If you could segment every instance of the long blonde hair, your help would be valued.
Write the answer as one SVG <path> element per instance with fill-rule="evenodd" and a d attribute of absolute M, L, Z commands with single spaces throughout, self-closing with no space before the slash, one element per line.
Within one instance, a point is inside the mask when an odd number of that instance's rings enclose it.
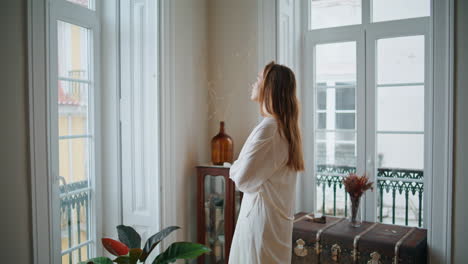
<path fill-rule="evenodd" d="M 286 66 L 277 64 L 273 61 L 264 67 L 263 76 L 263 80 L 259 87 L 259 94 L 258 99 L 262 114 L 269 114 L 273 116 L 278 123 L 280 135 L 286 139 L 289 144 L 289 157 L 287 163 L 288 167 L 296 171 L 304 171 L 304 166 L 301 134 L 299 126 L 299 103 L 296 94 L 296 81 L 295 76 L 292 70 Z"/>

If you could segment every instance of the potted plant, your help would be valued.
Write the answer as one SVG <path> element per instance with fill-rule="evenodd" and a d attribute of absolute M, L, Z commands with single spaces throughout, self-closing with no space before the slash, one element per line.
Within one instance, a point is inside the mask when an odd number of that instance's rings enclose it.
<path fill-rule="evenodd" d="M 147 240 L 143 248 L 141 248 L 141 237 L 131 226 L 119 225 L 117 228 L 119 241 L 109 238 L 103 238 L 102 241 L 103 247 L 111 254 L 117 257 L 113 260 L 107 257 L 99 257 L 78 263 L 81 264 L 110 264 L 114 263 L 123 264 L 127 264 L 146 263 L 151 252 L 162 240 L 175 230 L 180 229 L 178 226 L 171 226 L 166 228 L 152 236 Z M 171 244 L 168 248 L 157 256 L 151 263 L 154 264 L 163 264 L 175 262 L 178 259 L 193 259 L 203 254 L 212 251 L 204 245 L 188 242 L 176 242 Z"/>

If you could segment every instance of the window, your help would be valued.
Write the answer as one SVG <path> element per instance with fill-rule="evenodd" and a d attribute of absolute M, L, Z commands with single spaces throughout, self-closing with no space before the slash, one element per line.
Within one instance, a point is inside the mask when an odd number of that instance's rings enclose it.
<path fill-rule="evenodd" d="M 51 153 L 51 170 L 57 182 L 53 187 L 54 238 L 55 244 L 54 248 L 60 256 L 61 263 L 73 264 L 87 259 L 96 255 L 96 241 L 99 197 L 97 193 L 100 174 L 97 166 L 99 139 L 97 122 L 99 111 L 98 97 L 99 91 L 98 57 L 99 37 L 97 33 L 98 25 L 98 17 L 92 1 L 82 0 L 67 1 L 63 0 L 55 0 L 50 9 L 49 33 L 50 57 L 49 109 L 50 117 L 50 129 L 49 142 Z"/>
<path fill-rule="evenodd" d="M 428 51 L 430 20 L 430 0 L 404 1 L 389 1 L 375 0 L 371 1 L 347 0 L 310 0 L 309 5 L 308 29 L 306 33 L 307 53 L 305 74 L 311 76 L 306 83 L 306 103 L 313 103 L 312 111 L 304 113 L 306 121 L 313 124 L 313 145 L 314 153 L 313 162 L 316 191 L 315 207 L 317 211 L 329 215 L 347 216 L 348 212 L 347 198 L 341 182 L 342 177 L 352 172 L 365 173 L 374 181 L 376 191 L 367 193 L 365 200 L 365 216 L 366 220 L 413 226 L 424 226 L 424 184 L 429 177 L 426 160 L 430 153 L 430 141 L 427 137 L 432 106 L 427 97 L 431 88 L 428 81 L 431 57 Z"/>

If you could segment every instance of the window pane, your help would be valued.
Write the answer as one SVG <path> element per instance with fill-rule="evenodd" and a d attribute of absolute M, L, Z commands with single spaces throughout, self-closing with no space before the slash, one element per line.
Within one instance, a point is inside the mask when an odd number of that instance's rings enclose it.
<path fill-rule="evenodd" d="M 355 129 L 355 114 L 353 113 L 337 113 L 336 116 L 336 129 Z"/>
<path fill-rule="evenodd" d="M 59 170 L 61 181 L 61 185 L 67 185 L 63 187 L 65 192 L 69 191 L 71 189 L 79 189 L 88 187 L 88 184 L 90 171 L 89 138 L 75 138 L 69 139 L 65 138 L 59 140 Z"/>
<path fill-rule="evenodd" d="M 377 76 L 378 84 L 412 83 L 420 83 L 424 82 L 424 62 L 424 36 L 412 36 L 408 37 L 403 37 L 383 39 L 378 40 L 377 45 Z"/>
<path fill-rule="evenodd" d="M 355 110 L 355 89 L 353 88 L 337 88 L 336 91 L 336 110 Z"/>
<path fill-rule="evenodd" d="M 317 85 L 320 83 L 326 83 L 326 85 L 334 85 L 338 82 L 349 82 L 356 83 L 356 42 L 341 42 L 343 43 L 321 44 L 316 46 L 316 79 Z"/>
<path fill-rule="evenodd" d="M 378 131 L 424 131 L 424 86 L 402 86 L 398 87 L 377 87 L 377 127 Z"/>
<path fill-rule="evenodd" d="M 320 129 L 326 129 L 326 113 L 318 113 L 318 121 L 317 128 Z"/>
<path fill-rule="evenodd" d="M 406 210 L 405 206 L 406 202 L 406 190 L 402 192 L 397 191 L 393 194 L 392 188 L 385 188 L 387 186 L 398 186 L 404 185 L 403 189 L 410 189 L 408 192 L 408 202 L 409 206 L 408 211 L 408 226 L 422 226 L 422 219 L 423 213 L 422 208 L 419 211 L 419 204 L 422 207 L 422 195 L 420 196 L 423 190 L 423 186 L 422 183 L 406 183 L 400 182 L 379 180 L 379 185 L 386 186 L 378 189 L 377 195 L 382 196 L 383 204 L 382 210 L 380 208 L 380 201 L 378 204 L 378 213 L 382 212 L 382 223 L 393 224 L 393 217 L 395 218 L 394 224 L 401 225 L 406 225 Z M 393 215 L 393 195 L 395 195 L 395 214 Z M 411 189 L 415 189 L 417 191 L 413 193 Z M 410 186 L 409 188 L 405 186 Z"/>
<path fill-rule="evenodd" d="M 88 206 L 89 200 L 89 193 L 86 191 L 68 195 L 64 195 L 67 193 L 62 193 L 61 204 L 61 229 L 62 251 L 85 242 L 89 239 L 89 226 L 88 228 L 89 220 L 89 210 Z M 73 189 L 68 191 L 74 191 Z"/>
<path fill-rule="evenodd" d="M 341 184 L 341 177 L 356 170 L 356 131 L 336 131 L 340 129 L 355 129 L 355 118 L 356 96 L 355 92 L 356 82 L 356 42 L 341 42 L 337 43 L 320 44 L 315 47 L 315 86 L 317 105 L 315 112 L 317 120 L 315 138 L 315 172 L 317 187 L 316 207 L 325 214 L 342 216 L 346 215 L 345 194 Z M 316 1 L 330 3 L 332 1 Z M 327 129 L 321 132 L 320 129 Z"/>
<path fill-rule="evenodd" d="M 316 132 L 317 144 L 317 148 L 316 159 L 317 165 L 339 165 L 356 166 L 356 153 L 354 147 L 350 148 L 349 146 L 354 146 L 356 143 L 356 136 L 355 132 Z"/>
<path fill-rule="evenodd" d="M 424 161 L 424 135 L 418 134 L 377 134 L 377 162 L 378 168 L 394 168 L 417 169 L 423 169 Z"/>
<path fill-rule="evenodd" d="M 390 0 L 372 0 L 372 18 L 373 22 L 404 19 L 410 18 L 421 17 L 430 15 L 430 0 Z"/>
<path fill-rule="evenodd" d="M 84 83 L 69 81 L 58 81 L 58 88 L 59 132 L 59 136 L 81 135 L 90 134 L 88 122 L 89 121 L 88 96 L 88 84 Z"/>
<path fill-rule="evenodd" d="M 352 143 L 351 144 L 347 143 L 340 143 L 336 145 L 335 152 L 335 157 L 339 164 L 350 164 L 354 162 L 355 162 L 356 156 L 356 145 Z"/>
<path fill-rule="evenodd" d="M 58 172 L 60 180 L 59 190 L 60 198 L 60 225 L 61 237 L 61 248 L 62 252 L 94 239 L 91 233 L 91 216 L 93 211 L 90 193 L 93 192 L 91 183 L 94 176 L 92 159 L 94 155 L 92 128 L 93 113 L 94 105 L 91 91 L 93 90 L 90 71 L 92 44 L 89 37 L 91 33 L 89 29 L 61 21 L 57 21 L 57 73 L 58 77 L 57 90 L 57 110 L 58 154 Z M 94 247 L 93 241 L 86 245 L 76 249 L 62 256 L 62 263 L 77 263 L 89 258 L 89 249 Z M 71 2 L 77 4 L 90 6 L 92 1 L 82 1 L 76 0 Z"/>
<path fill-rule="evenodd" d="M 311 0 L 311 13 L 310 17 L 311 29 L 317 29 L 334 27 L 358 24 L 361 24 L 361 0 Z"/>
<path fill-rule="evenodd" d="M 92 0 L 67 0 L 67 1 L 78 5 L 84 7 L 91 9 L 94 9 L 94 1 Z"/>
<path fill-rule="evenodd" d="M 59 77 L 82 79 L 88 79 L 90 49 L 89 48 L 89 30 L 79 26 L 64 22 L 58 21 L 58 70 Z"/>
<path fill-rule="evenodd" d="M 326 110 L 327 95 L 325 90 L 320 90 L 318 91 L 317 92 L 317 108 L 320 110 Z"/>

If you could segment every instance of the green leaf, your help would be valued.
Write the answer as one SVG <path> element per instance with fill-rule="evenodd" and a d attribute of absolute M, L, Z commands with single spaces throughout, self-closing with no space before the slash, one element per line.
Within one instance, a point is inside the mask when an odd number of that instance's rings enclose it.
<path fill-rule="evenodd" d="M 143 249 L 143 251 L 139 258 L 140 262 L 144 262 L 156 245 L 166 237 L 172 232 L 178 229 L 180 229 L 180 227 L 176 226 L 171 226 L 164 229 L 156 234 L 152 236 L 147 240 Z"/>
<path fill-rule="evenodd" d="M 117 225 L 118 236 L 119 240 L 130 248 L 140 248 L 141 246 L 141 238 L 139 234 L 132 227 L 123 225 L 119 225 L 118 227 Z"/>
<path fill-rule="evenodd" d="M 162 253 L 156 257 L 152 264 L 165 264 L 174 262 L 178 259 L 193 259 L 203 254 L 212 251 L 204 245 L 188 242 L 178 242 L 174 243 Z"/>
<path fill-rule="evenodd" d="M 136 248 L 132 249 L 130 249 L 129 255 L 124 256 L 120 256 L 115 259 L 114 260 L 115 263 L 122 264 L 136 264 L 138 261 L 138 259 L 142 252 L 142 249 Z"/>
<path fill-rule="evenodd" d="M 128 264 L 132 263 L 130 261 L 130 256 L 121 256 L 117 257 L 117 258 L 112 261 L 119 264 Z"/>
<path fill-rule="evenodd" d="M 130 260 L 131 260 L 130 264 L 136 264 L 139 258 L 142 253 L 142 249 L 138 248 L 133 248 L 135 249 L 130 249 L 129 256 L 130 256 Z"/>
<path fill-rule="evenodd" d="M 112 264 L 112 260 L 106 257 L 96 257 L 98 258 L 93 258 L 86 261 L 79 262 L 78 264 Z"/>

